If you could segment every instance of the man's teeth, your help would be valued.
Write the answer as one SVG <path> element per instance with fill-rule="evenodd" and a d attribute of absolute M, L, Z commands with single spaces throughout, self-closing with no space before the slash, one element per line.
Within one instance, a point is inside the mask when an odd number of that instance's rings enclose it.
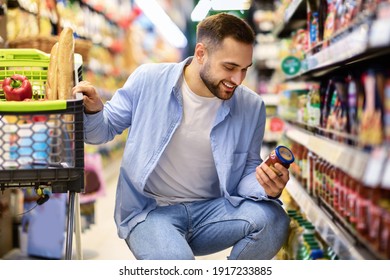
<path fill-rule="evenodd" d="M 224 85 L 229 88 L 234 88 L 234 85 L 231 85 L 225 82 L 223 82 Z"/>

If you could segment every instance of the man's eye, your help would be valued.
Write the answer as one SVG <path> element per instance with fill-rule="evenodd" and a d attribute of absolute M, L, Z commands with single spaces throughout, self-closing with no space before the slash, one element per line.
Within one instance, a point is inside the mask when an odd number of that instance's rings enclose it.
<path fill-rule="evenodd" d="M 224 66 L 226 70 L 231 71 L 235 68 L 232 67 Z"/>

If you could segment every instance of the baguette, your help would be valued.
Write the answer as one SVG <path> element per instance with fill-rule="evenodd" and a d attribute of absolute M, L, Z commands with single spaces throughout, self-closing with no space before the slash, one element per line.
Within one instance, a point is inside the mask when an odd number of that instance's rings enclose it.
<path fill-rule="evenodd" d="M 57 89 L 58 95 L 58 99 L 63 100 L 70 99 L 71 97 L 72 89 L 74 85 L 74 73 L 73 75 L 74 67 L 74 43 L 73 31 L 70 27 L 65 27 L 60 34 L 58 42 L 58 46 L 57 73 L 58 77 L 57 82 L 58 86 Z"/>
<path fill-rule="evenodd" d="M 46 89 L 46 99 L 51 100 L 57 100 L 58 97 L 57 92 L 57 81 L 58 71 L 57 67 L 58 51 L 58 47 L 59 43 L 57 41 L 53 46 L 50 53 L 50 60 L 48 68 L 47 80 Z"/>

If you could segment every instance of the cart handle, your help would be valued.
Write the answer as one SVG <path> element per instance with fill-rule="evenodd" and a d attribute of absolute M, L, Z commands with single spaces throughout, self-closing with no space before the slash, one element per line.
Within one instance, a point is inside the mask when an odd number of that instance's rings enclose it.
<path fill-rule="evenodd" d="M 27 102 L 21 101 L 0 101 L 0 112 L 15 113 L 20 113 L 35 112 L 37 113 L 46 111 L 50 111 L 63 110 L 67 109 L 67 104 L 66 100 L 47 100 L 43 101 L 25 101 Z"/>

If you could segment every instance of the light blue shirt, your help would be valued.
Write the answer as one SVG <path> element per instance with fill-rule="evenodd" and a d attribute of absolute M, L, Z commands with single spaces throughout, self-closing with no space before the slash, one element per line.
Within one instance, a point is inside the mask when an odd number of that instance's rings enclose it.
<path fill-rule="evenodd" d="M 101 144 L 109 141 L 128 128 L 128 135 L 123 155 L 117 187 L 115 211 L 114 216 L 120 238 L 126 238 L 135 225 L 144 220 L 149 211 L 156 207 L 156 201 L 143 191 L 147 180 L 157 163 L 173 134 L 180 123 L 183 115 L 182 97 L 180 89 L 182 83 L 184 66 L 189 64 L 192 58 L 190 57 L 179 63 L 146 64 L 139 67 L 132 73 L 122 88 L 116 91 L 111 100 L 107 102 L 101 112 L 85 116 L 85 142 L 92 144 Z M 236 89 L 232 98 L 223 102 L 218 111 L 210 135 L 212 151 L 218 175 L 221 192 L 228 201 L 236 206 L 245 198 L 256 200 L 268 200 L 264 190 L 255 178 L 255 168 L 261 163 L 260 150 L 263 139 L 266 119 L 265 106 L 260 96 L 245 86 L 239 85 Z"/>

